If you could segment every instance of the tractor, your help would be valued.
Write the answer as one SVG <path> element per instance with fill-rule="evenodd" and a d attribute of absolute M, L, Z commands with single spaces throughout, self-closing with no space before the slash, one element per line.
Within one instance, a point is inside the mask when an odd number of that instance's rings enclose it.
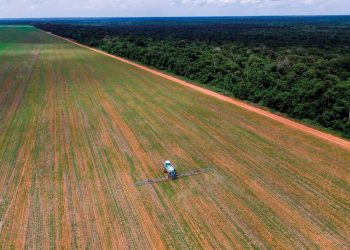
<path fill-rule="evenodd" d="M 145 185 L 158 183 L 181 178 L 200 174 L 205 173 L 210 171 L 209 167 L 201 169 L 198 169 L 192 170 L 178 174 L 175 169 L 175 168 L 171 163 L 169 160 L 167 160 L 163 162 L 164 171 L 167 175 L 167 177 L 156 178 L 152 179 L 145 179 L 145 180 L 134 183 L 134 186 L 141 186 Z"/>
<path fill-rule="evenodd" d="M 163 164 L 164 168 L 164 173 L 167 173 L 168 175 L 168 179 L 176 179 L 178 176 L 176 171 L 175 168 L 174 168 L 169 160 L 165 160 Z"/>

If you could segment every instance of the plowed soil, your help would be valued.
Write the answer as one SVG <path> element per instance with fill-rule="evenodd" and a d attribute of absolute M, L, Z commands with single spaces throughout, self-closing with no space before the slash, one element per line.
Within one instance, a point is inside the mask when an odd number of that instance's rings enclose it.
<path fill-rule="evenodd" d="M 290 248 L 347 248 L 350 244 L 350 152 L 344 146 L 261 115 L 213 96 L 174 83 L 173 79 L 164 77 L 81 47 L 28 26 L 0 27 L 0 249 L 51 249 L 174 248 L 182 249 L 193 248 Z M 166 158 L 175 163 L 179 172 L 211 166 L 212 172 L 153 185 L 134 187 L 132 183 L 148 178 L 162 177 L 162 162 Z"/>

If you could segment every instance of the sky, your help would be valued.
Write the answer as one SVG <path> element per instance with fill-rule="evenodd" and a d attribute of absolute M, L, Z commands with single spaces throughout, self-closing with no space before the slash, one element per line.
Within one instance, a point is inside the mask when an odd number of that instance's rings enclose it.
<path fill-rule="evenodd" d="M 346 15 L 350 14 L 350 0 L 0 0 L 0 18 L 17 18 L 40 17 L 144 17 L 149 16 L 153 17 L 174 16 L 250 16 L 273 15 Z"/>

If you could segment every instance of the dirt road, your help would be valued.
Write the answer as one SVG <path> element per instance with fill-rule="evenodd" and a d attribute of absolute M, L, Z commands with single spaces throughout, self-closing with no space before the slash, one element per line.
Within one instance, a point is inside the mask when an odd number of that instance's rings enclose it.
<path fill-rule="evenodd" d="M 77 45 L 107 56 L 118 60 L 134 66 L 162 77 L 205 94 L 235 105 L 245 109 L 269 118 L 296 129 L 312 135 L 323 139 L 335 144 L 345 149 L 350 150 L 350 141 L 345 140 L 327 133 L 323 132 L 288 119 L 272 113 L 268 111 L 258 108 L 243 102 L 223 95 L 207 89 L 201 87 L 167 74 L 150 68 L 139 64 L 118 56 L 116 56 L 100 50 L 86 46 L 72 40 L 49 33 L 50 34 Z"/>

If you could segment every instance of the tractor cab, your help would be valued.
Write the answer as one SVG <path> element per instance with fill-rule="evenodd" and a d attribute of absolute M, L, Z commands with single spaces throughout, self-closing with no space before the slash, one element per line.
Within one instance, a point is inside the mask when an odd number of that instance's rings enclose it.
<path fill-rule="evenodd" d="M 164 169 L 164 173 L 167 173 L 169 179 L 173 179 L 177 178 L 177 173 L 174 167 L 172 166 L 170 161 L 168 160 L 167 160 L 163 163 Z"/>

